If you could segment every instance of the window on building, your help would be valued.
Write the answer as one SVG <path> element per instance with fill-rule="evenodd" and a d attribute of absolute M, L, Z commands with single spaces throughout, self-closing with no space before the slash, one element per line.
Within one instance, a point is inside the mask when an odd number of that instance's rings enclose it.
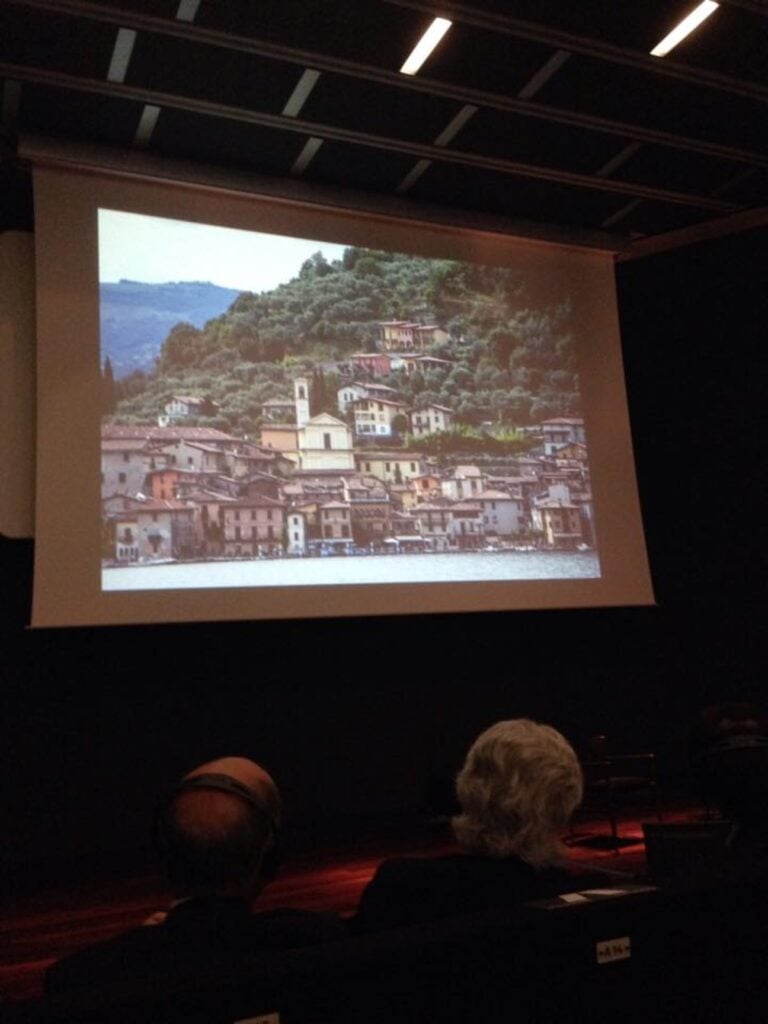
<path fill-rule="evenodd" d="M 130 460 L 130 454 L 126 452 L 124 453 L 123 454 L 123 461 L 125 462 L 129 462 Z"/>
<path fill-rule="evenodd" d="M 119 483 L 123 484 L 126 483 L 127 478 L 125 473 L 121 472 L 118 475 L 118 479 Z"/>
<path fill-rule="evenodd" d="M 329 451 L 331 448 L 331 433 L 323 433 L 324 449 Z"/>

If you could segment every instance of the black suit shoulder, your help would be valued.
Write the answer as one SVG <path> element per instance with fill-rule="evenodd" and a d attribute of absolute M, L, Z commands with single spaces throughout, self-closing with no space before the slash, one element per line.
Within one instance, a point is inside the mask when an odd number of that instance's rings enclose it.
<path fill-rule="evenodd" d="M 224 960 L 269 953 L 338 940 L 349 934 L 337 915 L 290 909 L 282 909 L 253 915 L 245 904 L 222 900 L 189 900 L 170 911 L 165 923 L 140 927 L 65 957 L 50 967 L 45 976 L 46 995 L 59 995 L 87 987 L 125 983 L 139 979 L 157 979 L 158 983 L 177 974 L 180 967 L 195 973 L 203 971 L 212 958 Z"/>
<path fill-rule="evenodd" d="M 402 926 L 488 910 L 510 908 L 528 900 L 538 899 L 583 887 L 567 870 L 554 868 L 538 871 L 520 859 L 513 857 L 496 859 L 467 853 L 431 858 L 395 858 L 382 862 L 362 895 L 357 913 L 350 923 L 351 930 L 357 933 L 395 926 Z M 595 883 L 591 874 L 584 885 Z"/>

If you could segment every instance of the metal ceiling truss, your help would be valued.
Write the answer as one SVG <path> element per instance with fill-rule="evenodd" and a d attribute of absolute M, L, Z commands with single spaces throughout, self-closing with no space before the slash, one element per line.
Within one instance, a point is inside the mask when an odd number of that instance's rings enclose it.
<path fill-rule="evenodd" d="M 207 28 L 194 24 L 96 4 L 85 0 L 5 0 L 10 3 L 106 23 L 140 32 L 161 35 L 293 64 L 299 67 L 348 76 L 457 102 L 617 136 L 633 141 L 664 146 L 759 167 L 768 167 L 768 155 L 714 142 L 648 128 L 612 119 L 549 106 L 541 103 L 447 83 L 421 76 L 404 76 L 398 72 L 301 49 L 294 48 Z M 657 73 L 661 62 L 651 60 L 652 69 Z M 393 3 L 411 4 L 411 0 L 387 0 Z M 511 21 L 501 16 L 495 16 L 494 20 Z M 768 90 L 763 91 L 768 100 Z"/>
<path fill-rule="evenodd" d="M 580 174 L 557 169 L 473 154 L 444 147 L 350 130 L 293 117 L 264 113 L 207 100 L 172 94 L 100 79 L 91 79 L 59 72 L 0 62 L 0 75 L 9 80 L 27 82 L 67 90 L 114 97 L 157 107 L 175 109 L 298 134 L 354 144 L 443 163 L 455 164 L 566 185 L 654 200 L 721 212 L 740 210 L 741 205 L 711 196 L 702 196 L 592 175 Z"/>

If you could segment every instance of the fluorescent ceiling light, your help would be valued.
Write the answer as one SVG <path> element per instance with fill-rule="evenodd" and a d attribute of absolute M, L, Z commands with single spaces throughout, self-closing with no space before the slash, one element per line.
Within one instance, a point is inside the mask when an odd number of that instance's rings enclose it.
<path fill-rule="evenodd" d="M 148 144 L 156 126 L 161 111 L 160 107 L 153 105 L 145 105 L 143 109 L 137 129 L 134 138 L 134 144 L 138 146 L 143 146 Z"/>
<path fill-rule="evenodd" d="M 127 72 L 137 35 L 135 30 L 120 27 L 118 30 L 107 75 L 107 81 L 120 83 L 124 82 Z"/>
<path fill-rule="evenodd" d="M 719 3 L 713 2 L 713 0 L 705 0 L 693 10 L 663 39 L 649 52 L 655 56 L 665 56 L 719 7 Z"/>
<path fill-rule="evenodd" d="M 415 74 L 429 56 L 445 34 L 453 22 L 440 17 L 434 19 L 400 69 L 400 73 L 411 75 Z"/>
<path fill-rule="evenodd" d="M 418 161 L 396 188 L 397 194 L 402 194 L 409 190 L 430 166 L 432 162 L 428 160 L 423 159 Z"/>
<path fill-rule="evenodd" d="M 285 105 L 282 111 L 283 116 L 293 117 L 297 117 L 312 90 L 316 84 L 320 76 L 320 72 L 310 69 L 305 69 L 291 95 Z"/>
<path fill-rule="evenodd" d="M 308 166 L 322 145 L 324 140 L 316 137 L 309 137 L 299 155 L 290 170 L 291 175 L 301 175 Z"/>
<path fill-rule="evenodd" d="M 194 22 L 200 2 L 200 0 L 180 0 L 176 15 L 177 20 L 189 23 Z"/>
<path fill-rule="evenodd" d="M 434 141 L 434 145 L 444 147 L 448 145 L 455 137 L 468 121 L 477 111 L 478 107 L 471 105 L 465 105 L 446 127 L 437 137 Z"/>

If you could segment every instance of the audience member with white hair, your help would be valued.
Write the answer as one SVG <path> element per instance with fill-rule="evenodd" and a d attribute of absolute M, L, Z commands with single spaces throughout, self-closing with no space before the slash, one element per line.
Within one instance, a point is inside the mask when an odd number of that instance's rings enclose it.
<path fill-rule="evenodd" d="M 527 900 L 552 896 L 590 885 L 595 879 L 576 881 L 572 872 L 565 870 L 566 854 L 560 838 L 582 798 L 583 782 L 578 758 L 567 740 L 554 728 L 524 718 L 497 722 L 481 734 L 472 745 L 455 783 L 460 812 L 451 822 L 460 852 L 432 858 L 395 858 L 383 862 L 362 895 L 358 912 L 352 923 L 357 932 L 404 925 L 489 909 L 511 907 Z"/>

